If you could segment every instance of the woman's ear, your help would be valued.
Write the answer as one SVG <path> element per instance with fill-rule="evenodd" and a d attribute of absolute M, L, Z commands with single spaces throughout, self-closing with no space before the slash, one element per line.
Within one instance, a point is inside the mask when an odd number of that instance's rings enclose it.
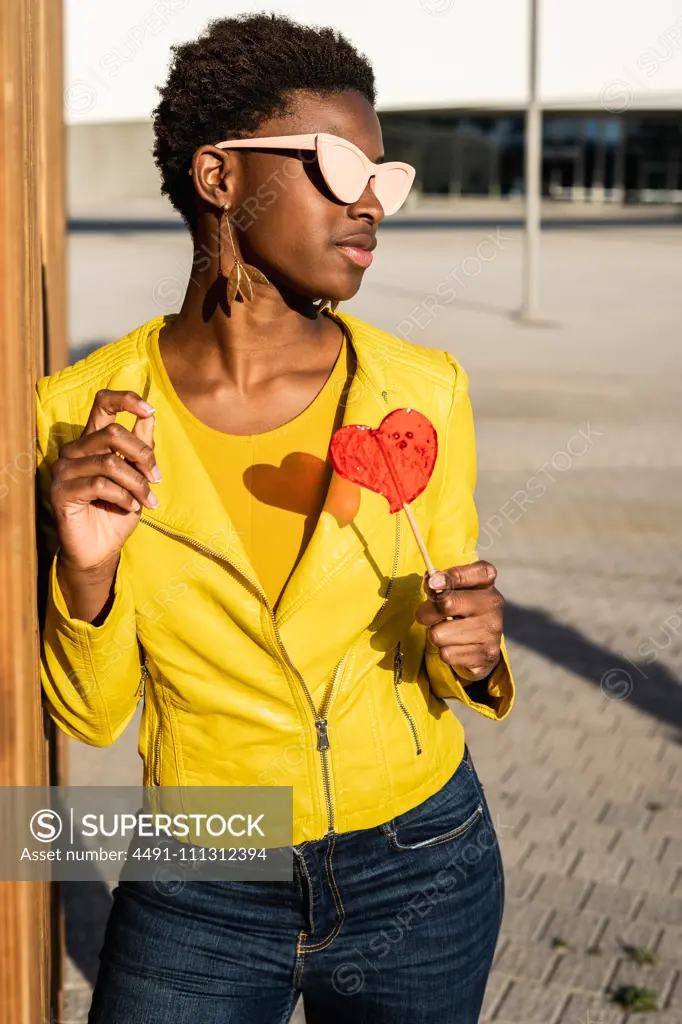
<path fill-rule="evenodd" d="M 239 165 L 234 153 L 207 145 L 201 147 L 194 153 L 190 172 L 197 195 L 212 207 L 235 206 L 236 178 L 239 172 Z"/>

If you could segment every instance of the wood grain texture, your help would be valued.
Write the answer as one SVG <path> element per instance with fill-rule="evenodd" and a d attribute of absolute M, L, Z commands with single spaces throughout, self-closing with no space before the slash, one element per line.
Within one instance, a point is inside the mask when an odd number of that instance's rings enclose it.
<path fill-rule="evenodd" d="M 44 365 L 40 368 L 42 373 L 53 373 L 68 363 L 66 264 L 66 229 L 65 128 L 63 118 L 63 16 L 61 0 L 39 0 L 40 27 L 38 41 L 38 65 L 40 76 L 37 92 L 37 122 L 39 171 L 37 180 L 39 227 L 42 263 L 43 339 Z"/>
<path fill-rule="evenodd" d="M 0 784 L 18 786 L 55 782 L 55 751 L 50 748 L 51 726 L 43 712 L 38 670 L 39 645 L 37 608 L 34 485 L 34 381 L 47 367 L 65 361 L 63 203 L 49 204 L 51 174 L 63 180 L 63 155 L 59 142 L 63 88 L 61 78 L 61 8 L 54 0 L 2 0 L 0 7 L 0 153 L 0 530 Z M 19 1024 L 39 1024 L 59 1020 L 60 921 L 55 887 L 42 883 L 3 883 L 0 887 L 0 1020 Z M 7 827 L 0 809 L 0 835 Z"/>

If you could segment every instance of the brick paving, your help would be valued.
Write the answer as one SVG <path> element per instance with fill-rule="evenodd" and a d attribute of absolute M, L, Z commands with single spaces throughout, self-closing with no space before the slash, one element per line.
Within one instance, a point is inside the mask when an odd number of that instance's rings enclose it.
<path fill-rule="evenodd" d="M 528 328 L 515 322 L 521 250 L 519 233 L 508 229 L 498 258 L 465 277 L 457 299 L 426 322 L 419 303 L 479 245 L 487 230 L 385 232 L 367 285 L 350 310 L 394 331 L 401 322 L 418 342 L 452 349 L 468 370 L 477 421 L 482 554 L 497 565 L 507 605 L 506 630 L 518 685 L 517 705 L 506 722 L 496 725 L 461 709 L 474 759 L 496 820 L 506 868 L 507 900 L 501 939 L 481 1021 L 490 1024 L 682 1024 L 682 561 L 680 556 L 682 421 L 678 383 L 680 370 L 679 257 L 682 229 L 640 227 L 547 232 L 543 242 L 543 302 L 554 325 Z M 155 280 L 187 263 L 187 243 L 179 238 L 144 236 L 112 239 L 72 238 L 73 336 L 108 340 L 159 311 L 151 299 Z M 84 1023 L 109 897 L 106 887 L 94 883 L 70 889 L 67 902 L 70 961 L 65 1021 Z M 100 750 L 70 744 L 71 782 L 139 781 L 134 723 L 114 748 Z M 626 1015 L 611 998 L 620 985 L 652 990 L 658 1011 Z M 117 309 L 95 306 L 88 294 L 90 274 L 116 295 Z M 121 278 L 120 266 L 136 265 L 135 283 Z"/>

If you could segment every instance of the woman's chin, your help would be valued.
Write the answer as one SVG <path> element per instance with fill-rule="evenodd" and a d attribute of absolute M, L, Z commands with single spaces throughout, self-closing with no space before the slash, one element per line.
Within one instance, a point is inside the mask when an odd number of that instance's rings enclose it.
<path fill-rule="evenodd" d="M 360 271 L 349 275 L 342 282 L 337 279 L 324 290 L 319 293 L 334 302 L 343 302 L 351 299 L 359 292 L 363 279 L 364 271 Z"/>

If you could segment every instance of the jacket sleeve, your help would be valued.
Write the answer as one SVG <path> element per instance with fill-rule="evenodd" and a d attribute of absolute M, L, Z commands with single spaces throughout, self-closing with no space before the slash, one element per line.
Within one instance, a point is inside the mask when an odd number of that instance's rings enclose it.
<path fill-rule="evenodd" d="M 114 599 L 105 620 L 98 627 L 70 616 L 56 573 L 59 545 L 49 498 L 52 462 L 57 458 L 58 450 L 51 423 L 43 408 L 38 390 L 37 403 L 37 491 L 39 542 L 44 569 L 41 589 L 44 595 L 42 623 L 40 674 L 45 703 L 51 717 L 68 736 L 95 746 L 111 745 L 124 730 L 134 715 L 142 691 L 140 653 L 137 639 L 134 600 L 124 552 L 122 552 L 114 583 Z"/>
<path fill-rule="evenodd" d="M 455 384 L 445 434 L 439 438 L 439 458 L 442 462 L 441 490 L 436 511 L 428 536 L 428 547 L 433 564 L 438 568 L 446 569 L 452 566 L 471 563 L 477 560 L 478 519 L 474 498 L 476 478 L 476 455 L 473 416 L 468 391 L 468 379 L 464 369 L 446 352 L 445 357 L 455 371 Z M 500 720 L 510 712 L 514 698 L 514 683 L 504 637 L 501 643 L 501 660 L 486 681 L 485 702 L 480 702 L 482 683 L 469 684 L 441 659 L 439 650 L 426 633 L 426 664 L 432 690 L 439 697 L 457 699 L 487 717 Z M 473 700 L 474 693 L 480 700 Z"/>

